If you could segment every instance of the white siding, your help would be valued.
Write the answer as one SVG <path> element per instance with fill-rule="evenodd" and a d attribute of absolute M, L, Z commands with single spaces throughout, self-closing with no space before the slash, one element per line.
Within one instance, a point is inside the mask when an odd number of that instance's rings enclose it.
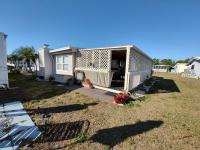
<path fill-rule="evenodd" d="M 142 54 L 133 49 L 131 49 L 130 52 L 130 57 L 126 59 L 129 59 L 128 72 L 128 88 L 126 89 L 130 90 L 136 87 L 140 84 L 145 80 L 151 76 L 152 62 L 151 60 Z"/>
<path fill-rule="evenodd" d="M 194 65 L 194 69 L 193 69 L 196 76 L 199 77 L 200 77 L 200 62 L 196 61 L 194 61 L 190 66 Z"/>
<path fill-rule="evenodd" d="M 41 48 L 39 51 L 39 67 L 38 76 L 43 76 L 45 80 L 48 80 L 49 78 L 52 74 L 52 59 L 50 55 L 49 50 L 47 47 L 43 47 L 45 48 Z"/>
<path fill-rule="evenodd" d="M 7 53 L 6 42 L 6 38 L 5 34 L 0 32 L 0 84 L 4 84 L 8 85 L 8 77 L 7 62 Z"/>
<path fill-rule="evenodd" d="M 187 68 L 186 63 L 177 63 L 174 67 L 175 74 L 176 73 L 183 73 L 185 71 L 183 70 Z"/>
<path fill-rule="evenodd" d="M 45 60 L 44 58 L 45 70 L 45 78 L 47 81 L 52 74 L 52 59 L 50 55 L 49 50 L 46 48 L 44 51 L 44 56 Z"/>
<path fill-rule="evenodd" d="M 74 76 L 68 75 L 60 75 L 56 74 L 55 76 L 54 74 L 55 80 L 56 82 L 65 83 L 67 82 L 67 80 L 72 78 Z"/>

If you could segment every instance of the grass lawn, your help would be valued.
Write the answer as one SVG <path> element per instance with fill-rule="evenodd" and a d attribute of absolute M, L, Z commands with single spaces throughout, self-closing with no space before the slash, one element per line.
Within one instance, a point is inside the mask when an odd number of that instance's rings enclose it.
<path fill-rule="evenodd" d="M 87 149 L 96 150 L 101 149 L 105 150 L 113 148 L 114 149 L 140 149 L 144 150 L 149 149 L 183 149 L 187 150 L 192 149 L 200 149 L 200 80 L 184 78 L 178 75 L 163 73 L 157 73 L 153 75 L 159 77 L 159 81 L 157 85 L 158 91 L 155 93 L 147 94 L 145 101 L 132 103 L 124 107 L 114 106 L 112 102 L 104 101 L 98 101 L 81 94 L 66 90 L 62 87 L 58 86 L 54 83 L 42 81 L 34 81 L 31 77 L 27 77 L 20 75 L 10 75 L 10 81 L 11 87 L 17 87 L 5 92 L 0 91 L 0 102 L 5 102 L 17 100 L 22 100 L 25 108 L 31 116 L 34 121 L 44 133 L 42 137 L 34 143 L 30 149 Z M 49 121 L 49 125 L 44 126 L 42 120 L 42 114 L 46 114 L 50 115 Z"/>

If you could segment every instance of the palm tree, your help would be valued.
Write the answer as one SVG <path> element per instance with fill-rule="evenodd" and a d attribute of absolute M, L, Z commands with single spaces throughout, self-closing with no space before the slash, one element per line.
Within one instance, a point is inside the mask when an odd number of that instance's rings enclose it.
<path fill-rule="evenodd" d="M 16 64 L 17 60 L 18 62 L 18 56 L 16 54 L 12 54 L 10 55 L 9 55 L 7 59 L 9 59 L 7 60 L 11 62 L 9 63 L 13 63 L 15 66 L 14 65 L 15 69 L 17 67 Z"/>
<path fill-rule="evenodd" d="M 30 64 L 31 60 L 36 66 L 36 61 L 37 57 L 38 57 L 34 48 L 35 47 L 30 47 L 26 46 L 28 47 L 20 47 L 20 48 L 16 50 L 18 57 L 22 59 L 23 61 L 27 63 L 28 66 L 30 71 L 32 71 Z"/>
<path fill-rule="evenodd" d="M 36 53 L 35 52 L 31 59 L 33 63 L 34 63 L 36 68 L 35 67 L 36 71 L 35 70 L 36 73 L 36 77 L 37 75 L 37 61 L 39 57 L 40 56 Z"/>

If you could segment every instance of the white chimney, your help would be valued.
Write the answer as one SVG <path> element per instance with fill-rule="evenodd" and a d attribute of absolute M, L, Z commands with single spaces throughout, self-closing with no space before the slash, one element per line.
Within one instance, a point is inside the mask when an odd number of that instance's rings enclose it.
<path fill-rule="evenodd" d="M 49 45 L 48 44 L 44 44 L 43 48 L 48 49 Z"/>
<path fill-rule="evenodd" d="M 0 33 L 0 87 L 4 86 L 8 87 L 9 85 L 8 81 L 8 77 L 7 62 L 7 52 L 6 41 L 7 35 L 5 33 L 1 32 Z"/>
<path fill-rule="evenodd" d="M 44 77 L 45 81 L 46 79 L 47 81 L 52 74 L 52 59 L 49 53 L 49 46 L 48 44 L 44 44 L 44 46 L 40 49 L 39 50 L 39 69 L 38 76 L 40 76 Z"/>

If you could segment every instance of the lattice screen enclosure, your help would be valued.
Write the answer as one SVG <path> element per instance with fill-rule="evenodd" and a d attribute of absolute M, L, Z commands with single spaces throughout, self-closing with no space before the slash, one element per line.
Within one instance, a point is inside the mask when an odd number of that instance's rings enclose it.
<path fill-rule="evenodd" d="M 101 49 L 99 50 L 80 50 L 77 52 L 76 61 L 76 69 L 79 70 L 84 70 L 99 71 L 108 72 L 110 70 L 111 60 L 111 51 L 107 49 Z"/>

